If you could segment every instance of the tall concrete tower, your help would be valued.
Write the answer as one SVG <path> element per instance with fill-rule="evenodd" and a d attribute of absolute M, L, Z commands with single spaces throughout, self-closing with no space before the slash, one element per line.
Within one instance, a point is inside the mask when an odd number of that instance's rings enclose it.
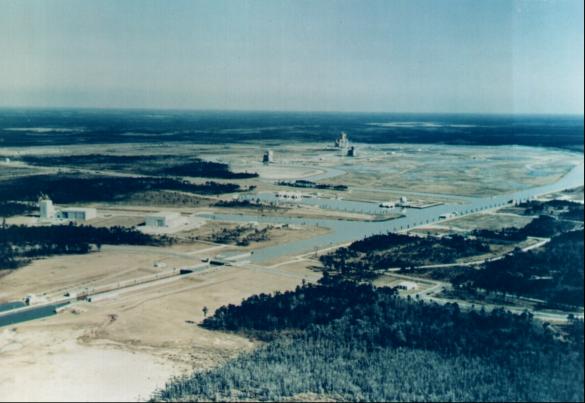
<path fill-rule="evenodd" d="M 339 148 L 344 149 L 348 148 L 349 144 L 349 140 L 347 135 L 345 132 L 341 132 L 340 136 L 336 139 L 335 143 L 335 147 Z"/>
<path fill-rule="evenodd" d="M 40 217 L 42 219 L 51 219 L 55 218 L 55 209 L 53 204 L 49 197 L 45 195 L 41 195 L 39 199 L 39 203 Z"/>

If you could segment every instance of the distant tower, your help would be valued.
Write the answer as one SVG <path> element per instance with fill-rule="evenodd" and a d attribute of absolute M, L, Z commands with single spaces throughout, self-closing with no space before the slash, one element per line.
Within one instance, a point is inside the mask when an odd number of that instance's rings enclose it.
<path fill-rule="evenodd" d="M 55 216 L 55 209 L 51 200 L 47 195 L 42 194 L 40 198 L 39 197 L 39 202 L 40 218 L 43 219 L 53 219 Z"/>
<path fill-rule="evenodd" d="M 274 154 L 272 150 L 266 150 L 263 155 L 263 163 L 267 164 L 270 163 L 274 162 Z"/>
<path fill-rule="evenodd" d="M 348 151 L 347 154 L 347 156 L 352 157 L 357 157 L 357 150 L 355 146 L 351 146 Z"/>
<path fill-rule="evenodd" d="M 349 144 L 349 142 L 347 134 L 345 132 L 341 132 L 340 136 L 336 139 L 335 143 L 335 147 L 344 149 L 348 148 Z"/>

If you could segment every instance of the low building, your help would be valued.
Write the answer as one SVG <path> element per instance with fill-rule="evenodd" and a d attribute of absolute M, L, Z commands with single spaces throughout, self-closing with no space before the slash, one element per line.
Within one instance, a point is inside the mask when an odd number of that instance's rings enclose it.
<path fill-rule="evenodd" d="M 417 283 L 409 281 L 402 281 L 396 286 L 400 289 L 407 291 L 413 291 L 417 289 L 418 287 Z"/>
<path fill-rule="evenodd" d="M 383 208 L 387 208 L 391 209 L 396 207 L 396 203 L 394 202 L 383 202 L 379 204 L 379 207 Z"/>
<path fill-rule="evenodd" d="M 282 199 L 301 200 L 303 196 L 301 193 L 297 192 L 280 191 L 276 193 L 276 197 Z"/>
<path fill-rule="evenodd" d="M 177 212 L 159 212 L 154 214 L 150 214 L 145 217 L 145 225 L 148 227 L 173 227 L 179 224 L 181 220 L 181 215 Z"/>
<path fill-rule="evenodd" d="M 66 220 L 77 221 L 86 221 L 97 217 L 97 210 L 94 208 L 71 207 L 69 208 L 61 208 L 58 214 L 59 218 Z"/>

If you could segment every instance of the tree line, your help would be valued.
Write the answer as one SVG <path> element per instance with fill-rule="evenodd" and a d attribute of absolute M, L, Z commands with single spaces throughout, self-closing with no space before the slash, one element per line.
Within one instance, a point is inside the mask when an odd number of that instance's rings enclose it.
<path fill-rule="evenodd" d="M 453 263 L 459 258 L 487 253 L 491 250 L 488 244 L 477 239 L 471 239 L 458 235 L 439 237 L 429 236 L 425 237 L 394 233 L 375 235 L 353 242 L 350 246 L 338 249 L 333 252 L 320 257 L 324 270 L 350 277 L 364 279 L 376 278 L 380 271 L 396 267 L 406 268 L 435 263 Z"/>
<path fill-rule="evenodd" d="M 90 252 L 93 244 L 98 250 L 105 244 L 116 245 L 123 244 L 132 245 L 163 245 L 172 242 L 170 238 L 163 236 L 155 236 L 142 233 L 136 230 L 123 227 L 96 228 L 91 226 L 61 225 L 31 227 L 22 225 L 4 226 L 0 227 L 0 269 L 14 269 L 29 263 L 32 259 L 61 254 L 81 254 Z"/>
<path fill-rule="evenodd" d="M 310 394 L 318 398 L 353 401 L 583 401 L 583 344 L 571 334 L 583 334 L 583 321 L 571 321 L 573 329 L 564 341 L 556 339 L 548 326 L 543 326 L 533 320 L 530 314 L 515 315 L 503 310 L 463 312 L 456 304 L 440 305 L 398 296 L 394 289 L 373 287 L 326 275 L 319 284 L 305 284 L 285 293 L 261 294 L 245 300 L 238 306 L 230 305 L 221 308 L 201 323 L 207 329 L 236 332 L 265 340 L 266 344 L 213 369 L 174 379 L 153 395 L 153 400 L 176 401 L 211 401 L 244 400 L 274 401 L 295 399 Z"/>
<path fill-rule="evenodd" d="M 241 190 L 239 184 L 221 183 L 210 181 L 200 184 L 194 184 L 187 181 L 172 178 L 150 177 L 93 176 L 88 176 L 57 174 L 48 175 L 35 175 L 18 177 L 0 182 L 0 201 L 36 201 L 41 193 L 49 195 L 56 203 L 65 203 L 98 201 L 118 201 L 135 193 L 156 190 L 173 190 L 199 194 L 219 194 L 236 192 Z"/>
<path fill-rule="evenodd" d="M 452 280 L 454 288 L 464 288 L 482 289 L 491 292 L 504 292 L 517 295 L 542 299 L 552 304 L 558 304 L 574 306 L 583 306 L 584 296 L 584 245 L 583 241 L 584 231 L 583 229 L 560 234 L 552 238 L 550 242 L 539 249 L 524 252 L 519 250 L 501 260 L 486 262 L 481 269 L 468 271 Z"/>
<path fill-rule="evenodd" d="M 259 177 L 258 173 L 250 172 L 235 172 L 231 171 L 228 164 L 209 161 L 205 161 L 200 159 L 195 159 L 195 160 L 182 164 L 172 166 L 161 170 L 160 173 L 169 175 L 195 177 L 213 178 L 222 179 L 247 179 Z"/>

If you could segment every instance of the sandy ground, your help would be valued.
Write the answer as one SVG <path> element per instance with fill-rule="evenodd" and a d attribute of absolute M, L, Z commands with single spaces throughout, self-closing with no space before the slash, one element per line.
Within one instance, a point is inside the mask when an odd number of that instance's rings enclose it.
<path fill-rule="evenodd" d="M 155 356 L 137 351 L 130 351 L 107 345 L 92 347 L 78 344 L 68 331 L 13 331 L 8 329 L 0 332 L 0 353 L 4 370 L 0 370 L 0 401 L 104 401 L 108 402 L 145 400 L 149 396 L 144 392 L 163 385 L 172 376 L 181 371 L 180 366 Z"/>
<path fill-rule="evenodd" d="M 104 299 L 94 303 L 80 302 L 52 317 L 0 328 L 0 401 L 108 401 L 145 399 L 171 377 L 214 366 L 254 347 L 254 343 L 240 336 L 208 331 L 196 326 L 203 318 L 203 306 L 208 307 L 210 313 L 220 306 L 230 303 L 237 304 L 244 298 L 262 292 L 291 289 L 305 280 L 314 281 L 319 275 L 307 269 L 311 262 L 295 261 L 277 268 L 243 267 L 221 267 L 173 281 L 117 294 L 116 298 Z M 3 278 L 0 287 L 2 300 L 10 300 L 30 291 L 51 290 L 82 284 L 84 278 L 94 278 L 102 284 L 116 276 L 116 271 L 127 271 L 125 276 L 141 275 L 152 259 L 172 259 L 167 256 L 146 255 L 143 251 L 118 250 L 114 249 L 88 255 L 57 257 L 38 261 Z"/>

